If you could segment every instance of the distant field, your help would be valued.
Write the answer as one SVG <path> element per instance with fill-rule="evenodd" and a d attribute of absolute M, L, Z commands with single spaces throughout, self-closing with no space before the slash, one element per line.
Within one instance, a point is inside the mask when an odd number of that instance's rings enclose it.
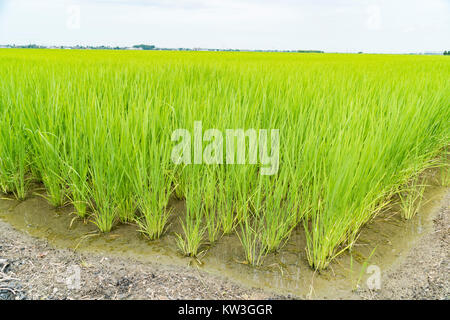
<path fill-rule="evenodd" d="M 416 176 L 430 166 L 449 164 L 445 154 L 450 142 L 450 58 L 445 56 L 356 55 L 332 54 L 181 52 L 157 51 L 22 50 L 0 49 L 0 190 L 24 199 L 32 182 L 43 182 L 49 202 L 55 206 L 71 203 L 80 217 L 91 220 L 103 232 L 109 232 L 116 224 L 127 222 L 138 224 L 143 235 L 151 239 L 163 237 L 173 216 L 169 200 L 177 198 L 186 202 L 186 213 L 182 218 L 183 232 L 179 234 L 178 245 L 185 255 L 196 256 L 203 247 L 213 245 L 223 234 L 237 233 L 248 263 L 258 265 L 267 253 L 282 249 L 294 227 L 306 229 L 308 262 L 314 269 L 323 269 L 340 253 L 352 246 L 362 225 L 369 221 L 393 196 L 408 187 L 412 200 L 419 187 Z M 174 130 L 182 128 L 194 133 L 194 121 L 201 121 L 203 130 L 214 129 L 224 133 L 228 129 L 279 129 L 279 167 L 274 175 L 260 175 L 262 164 L 206 164 L 176 165 L 170 157 L 175 143 L 171 139 Z M 408 195 L 402 192 L 405 207 Z M 444 175 L 443 183 L 448 183 L 448 176 Z"/>

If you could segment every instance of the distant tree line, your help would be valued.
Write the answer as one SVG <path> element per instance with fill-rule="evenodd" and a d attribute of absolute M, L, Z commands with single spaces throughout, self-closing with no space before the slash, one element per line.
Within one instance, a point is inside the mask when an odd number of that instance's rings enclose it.
<path fill-rule="evenodd" d="M 22 48 L 37 49 L 42 49 L 46 48 L 45 46 L 41 46 L 34 44 L 31 44 L 27 45 L 21 45 L 17 46 L 13 45 L 12 46 L 8 45 L 4 47 L 18 48 Z"/>
<path fill-rule="evenodd" d="M 443 55 L 450 55 L 450 50 L 448 51 L 444 51 Z"/>
<path fill-rule="evenodd" d="M 137 45 L 134 45 L 133 48 L 145 50 L 154 50 L 156 47 L 154 45 L 150 45 L 141 44 Z"/>
<path fill-rule="evenodd" d="M 140 44 L 131 46 L 133 47 L 107 46 L 102 45 L 98 46 L 84 46 L 80 45 L 66 46 L 45 46 L 33 44 L 23 45 L 14 45 L 0 45 L 0 48 L 19 48 L 42 49 L 72 49 L 87 50 L 85 49 L 94 50 L 98 49 L 101 50 L 151 50 L 170 51 L 174 50 L 183 51 L 213 51 L 236 52 L 274 52 L 297 53 L 324 53 L 324 51 L 316 50 L 275 50 L 277 49 L 269 50 L 255 49 L 251 50 L 243 49 L 232 49 L 204 48 L 159 48 L 154 45 Z"/>
<path fill-rule="evenodd" d="M 324 53 L 324 51 L 316 50 L 298 50 L 295 52 L 302 53 Z"/>

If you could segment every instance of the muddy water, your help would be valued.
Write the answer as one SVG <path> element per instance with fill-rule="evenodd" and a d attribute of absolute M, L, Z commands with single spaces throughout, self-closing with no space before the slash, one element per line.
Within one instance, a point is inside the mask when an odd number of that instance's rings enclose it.
<path fill-rule="evenodd" d="M 327 270 L 319 274 L 312 271 L 307 265 L 305 249 L 306 245 L 304 232 L 300 227 L 296 229 L 286 246 L 279 252 L 266 257 L 263 266 L 255 268 L 239 263 L 244 259 L 238 238 L 234 236 L 225 236 L 213 247 L 205 248 L 199 260 L 182 257 L 176 248 L 175 233 L 180 230 L 175 218 L 166 235 L 158 241 L 149 242 L 138 233 L 135 225 L 120 225 L 108 234 L 99 234 L 92 223 L 79 220 L 70 212 L 74 209 L 69 207 L 57 209 L 53 208 L 41 197 L 35 196 L 21 202 L 5 198 L 0 199 L 0 218 L 8 222 L 14 227 L 38 238 L 45 238 L 56 247 L 73 249 L 87 253 L 100 253 L 169 265 L 187 265 L 230 278 L 244 285 L 261 288 L 281 294 L 290 294 L 304 298 L 353 298 L 352 289 L 358 285 L 364 287 L 369 275 L 365 273 L 367 265 L 377 265 L 382 273 L 400 260 L 420 237 L 432 229 L 432 221 L 443 198 L 449 188 L 438 187 L 435 183 L 426 189 L 424 202 L 417 216 L 409 221 L 402 221 L 395 206 L 378 215 L 375 219 L 365 226 L 352 252 L 347 252 L 338 257 Z M 185 205 L 181 202 L 172 202 L 174 209 L 182 215 Z"/>

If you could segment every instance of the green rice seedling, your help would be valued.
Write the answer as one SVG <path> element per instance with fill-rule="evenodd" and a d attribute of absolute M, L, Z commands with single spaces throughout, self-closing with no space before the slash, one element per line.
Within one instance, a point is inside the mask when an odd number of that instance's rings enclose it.
<path fill-rule="evenodd" d="M 168 220 L 170 216 L 170 211 L 167 207 L 173 189 L 172 185 L 173 175 L 169 170 L 168 163 L 168 159 L 161 160 L 159 154 L 155 153 L 152 158 L 141 157 L 135 163 L 136 173 L 133 180 L 136 200 L 139 210 L 142 214 L 142 217 L 136 219 L 142 233 L 151 240 L 158 239 L 164 232 L 167 226 Z M 160 146 L 159 150 L 163 155 L 164 146 Z"/>
<path fill-rule="evenodd" d="M 235 201 L 233 195 L 232 180 L 227 176 L 224 168 L 220 168 L 217 172 L 217 195 L 216 197 L 219 223 L 221 227 L 223 234 L 228 234 L 232 233 L 235 227 L 236 219 L 236 213 Z"/>
<path fill-rule="evenodd" d="M 90 174 L 92 177 L 92 183 L 93 219 L 94 224 L 98 227 L 101 232 L 109 232 L 117 222 L 118 218 L 118 200 L 113 196 L 119 192 L 117 192 L 117 185 L 111 181 L 117 180 L 120 181 L 120 174 L 117 175 L 112 172 L 107 170 L 105 171 L 106 168 L 101 166 L 101 161 L 96 161 L 96 165 L 93 165 Z"/>
<path fill-rule="evenodd" d="M 245 254 L 246 263 L 254 266 L 258 266 L 262 264 L 264 256 L 267 254 L 267 247 L 264 242 L 264 215 L 265 187 L 264 189 L 265 179 L 260 178 L 258 187 L 254 194 L 248 195 L 242 195 L 248 204 L 242 208 L 242 218 L 239 223 L 241 231 L 238 235 Z"/>
<path fill-rule="evenodd" d="M 203 216 L 205 221 L 208 238 L 210 244 L 215 243 L 218 239 L 220 235 L 221 227 L 221 223 L 219 219 L 218 203 L 217 199 L 218 195 L 217 185 L 216 170 L 209 168 L 203 175 L 202 183 L 203 205 L 202 204 Z"/>
<path fill-rule="evenodd" d="M 226 234 L 225 230 L 232 230 L 235 225 L 248 218 L 248 213 L 251 209 L 251 199 L 258 190 L 256 187 L 258 182 L 257 167 L 248 165 L 239 165 L 229 168 L 226 173 L 226 179 L 225 184 L 227 188 L 225 192 L 228 192 L 228 199 L 224 198 L 227 204 L 226 209 L 230 210 L 226 215 L 225 213 L 223 224 L 227 225 L 227 228 L 223 227 L 225 235 Z"/>
<path fill-rule="evenodd" d="M 164 112 L 164 107 L 154 99 L 149 99 L 140 92 L 136 92 L 132 100 L 138 107 L 128 114 L 127 130 L 123 131 L 129 146 L 124 158 L 126 176 L 131 185 L 131 189 L 123 188 L 124 193 L 132 191 L 140 215 L 134 217 L 142 233 L 151 240 L 161 237 L 167 227 L 171 212 L 168 206 L 169 200 L 175 189 L 177 173 L 171 162 L 171 148 L 170 137 L 171 131 L 167 124 L 170 120 L 168 113 Z"/>
<path fill-rule="evenodd" d="M 182 173 L 184 168 L 185 167 L 180 165 L 175 167 L 174 172 L 175 170 L 174 177 L 174 182 L 173 180 L 174 186 L 174 194 L 178 200 L 182 200 L 186 198 L 185 197 L 186 184 L 182 177 Z"/>
<path fill-rule="evenodd" d="M 59 137 L 50 132 L 34 131 L 36 132 L 31 133 L 35 154 L 34 163 L 40 172 L 40 176 L 48 194 L 45 197 L 53 206 L 58 207 L 62 206 L 66 203 L 67 197 L 67 178 L 68 168 L 64 166 L 64 162 L 61 156 L 60 148 L 62 144 Z"/>
<path fill-rule="evenodd" d="M 223 234 L 229 234 L 233 232 L 246 213 L 250 208 L 251 186 L 255 183 L 253 179 L 255 175 L 256 169 L 245 165 L 236 165 L 238 166 L 233 166 L 217 168 L 216 172 L 217 186 L 216 190 L 217 194 L 216 197 L 218 217 L 218 223 L 221 227 Z"/>
<path fill-rule="evenodd" d="M 122 200 L 118 205 L 118 214 L 119 220 L 123 223 L 128 223 L 134 221 L 136 212 L 136 204 L 135 200 L 133 196 L 127 193 L 128 194 L 121 196 Z M 131 185 L 127 184 L 129 183 L 124 182 L 124 188 L 121 190 L 125 190 L 126 187 L 127 189 L 127 190 L 131 190 Z"/>
<path fill-rule="evenodd" d="M 107 129 L 99 128 L 94 137 L 94 141 L 89 145 L 91 162 L 89 174 L 92 186 L 92 193 L 91 195 L 93 211 L 93 222 L 98 227 L 101 232 L 109 232 L 116 223 L 119 218 L 119 205 L 123 199 L 119 198 L 123 193 L 120 192 L 120 186 L 125 174 L 123 170 L 122 164 L 115 151 L 117 150 L 111 138 L 108 137 Z"/>
<path fill-rule="evenodd" d="M 407 187 L 400 191 L 399 194 L 401 211 L 401 215 L 403 218 L 408 220 L 413 218 L 417 213 L 420 208 L 423 198 L 423 196 L 426 186 L 421 179 L 417 176 L 416 175 L 407 186 Z"/>
<path fill-rule="evenodd" d="M 26 196 L 28 188 L 28 182 L 27 175 L 29 170 L 28 159 L 28 149 L 25 138 L 25 130 L 19 127 L 13 129 L 13 125 L 4 123 L 10 118 L 5 114 L 0 125 L 0 139 L 2 142 L 0 145 L 0 187 L 3 193 L 13 193 L 16 198 L 22 201 Z"/>
<path fill-rule="evenodd" d="M 88 214 L 88 209 L 91 204 L 90 197 L 92 193 L 90 186 L 87 181 L 88 169 L 86 166 L 83 170 L 79 171 L 73 168 L 69 168 L 68 178 L 68 182 L 70 190 L 69 199 L 70 197 L 71 202 L 75 209 L 77 215 L 81 218 L 86 218 Z"/>
<path fill-rule="evenodd" d="M 253 215 L 248 211 L 243 218 L 240 223 L 240 233 L 238 233 L 238 236 L 245 254 L 245 263 L 254 266 L 260 266 L 263 262 L 264 257 L 267 253 L 266 248 L 262 242 L 261 223 L 257 215 Z"/>
<path fill-rule="evenodd" d="M 159 239 L 164 232 L 167 226 L 168 220 L 170 216 L 170 211 L 167 207 L 172 189 L 170 182 L 171 178 L 167 172 L 160 172 L 161 168 L 157 168 L 157 170 L 153 169 L 152 168 L 149 176 L 151 179 L 151 184 L 144 191 L 142 184 L 138 187 L 137 200 L 139 210 L 142 214 L 142 218 L 137 218 L 137 222 L 142 233 L 151 240 Z"/>
<path fill-rule="evenodd" d="M 279 177 L 275 182 L 264 184 L 263 188 L 265 195 L 263 221 L 264 225 L 262 231 L 262 243 L 266 252 L 272 252 L 280 249 L 288 239 L 292 230 L 297 224 L 298 214 L 296 210 L 296 202 L 287 198 L 289 185 L 289 181 L 284 177 Z"/>
<path fill-rule="evenodd" d="M 66 102 L 64 96 L 65 92 L 60 86 L 51 71 L 40 71 L 49 78 L 46 81 L 40 78 L 34 81 L 42 81 L 34 88 L 32 83 L 28 85 L 26 94 L 29 95 L 29 106 L 22 106 L 23 118 L 23 124 L 26 129 L 27 135 L 27 140 L 30 146 L 30 156 L 31 172 L 34 173 L 36 179 L 42 181 L 46 190 L 46 194 L 45 198 L 55 207 L 62 206 L 66 203 L 67 197 L 67 177 L 68 169 L 64 162 L 65 144 L 66 137 L 64 133 L 64 123 Z"/>
<path fill-rule="evenodd" d="M 176 234 L 177 238 L 177 244 L 182 253 L 186 256 L 191 257 L 197 257 L 199 253 L 200 248 L 204 242 L 204 237 L 206 229 L 203 224 L 202 213 L 204 212 L 202 198 L 200 180 L 197 170 L 193 169 L 192 172 L 187 173 L 190 179 L 189 185 L 186 191 L 186 216 L 184 221 L 181 221 L 182 224 L 183 234 Z"/>
<path fill-rule="evenodd" d="M 117 210 L 118 218 L 121 223 L 130 223 L 135 221 L 136 215 L 136 211 L 138 206 L 136 198 L 136 195 L 129 191 L 133 190 L 132 182 L 130 178 L 127 173 L 127 167 L 123 166 L 123 176 L 121 181 L 117 189 Z M 124 155 L 121 156 L 124 157 L 120 162 L 124 164 L 127 160 Z"/>
<path fill-rule="evenodd" d="M 129 127 L 132 120 L 129 120 L 135 115 L 123 114 L 122 120 L 114 119 L 117 123 L 117 129 L 111 134 L 117 134 L 119 138 L 115 138 L 114 144 L 118 146 L 111 152 L 115 152 L 117 160 L 117 170 L 123 173 L 117 185 L 117 193 L 116 197 L 117 203 L 117 209 L 118 219 L 123 223 L 128 223 L 134 221 L 136 217 L 136 210 L 138 205 L 137 198 L 138 194 L 142 196 L 142 193 L 137 193 L 133 186 L 134 180 L 142 176 L 144 173 L 136 173 L 137 171 L 142 169 L 142 163 L 138 165 L 133 160 L 135 156 L 137 158 L 141 155 L 141 149 L 134 147 L 132 142 L 134 139 L 133 135 L 134 131 Z M 145 183 L 147 178 L 141 181 L 141 183 Z M 143 164 L 148 165 L 148 161 Z M 147 149 L 143 149 L 142 151 L 148 150 Z M 150 178 L 154 178 L 152 175 Z"/>
<path fill-rule="evenodd" d="M 88 210 L 91 205 L 91 199 L 92 191 L 89 182 L 89 173 L 88 144 L 88 140 L 85 134 L 73 130 L 69 138 L 67 139 L 65 149 L 66 149 L 65 162 L 68 169 L 67 182 L 69 190 L 69 194 L 68 196 L 75 209 L 77 215 L 81 218 L 86 218 L 88 214 Z"/>
<path fill-rule="evenodd" d="M 24 124 L 24 116 L 22 109 L 26 106 L 26 102 L 24 98 L 24 89 L 20 82 L 12 76 L 14 71 L 8 70 L 0 82 L 0 89 L 2 93 L 0 97 L 0 190 L 6 193 L 13 193 L 16 198 L 20 200 L 24 199 L 27 194 L 30 172 L 29 145 L 26 128 Z"/>
<path fill-rule="evenodd" d="M 450 154 L 446 149 L 441 156 L 440 166 L 439 164 L 440 170 L 439 174 L 440 176 L 440 182 L 441 186 L 447 187 L 450 186 L 450 160 L 449 162 L 450 156 Z"/>

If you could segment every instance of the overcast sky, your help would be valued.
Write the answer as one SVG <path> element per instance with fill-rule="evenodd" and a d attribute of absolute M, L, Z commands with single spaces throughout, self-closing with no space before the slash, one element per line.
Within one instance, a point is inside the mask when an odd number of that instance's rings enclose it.
<path fill-rule="evenodd" d="M 336 52 L 414 52 L 450 50 L 450 0 L 249 0 L 32 0 L 0 0 L 0 44 L 81 45 L 112 45 L 127 46 L 140 43 L 153 44 L 159 47 L 191 47 L 257 49 L 314 49 Z"/>

